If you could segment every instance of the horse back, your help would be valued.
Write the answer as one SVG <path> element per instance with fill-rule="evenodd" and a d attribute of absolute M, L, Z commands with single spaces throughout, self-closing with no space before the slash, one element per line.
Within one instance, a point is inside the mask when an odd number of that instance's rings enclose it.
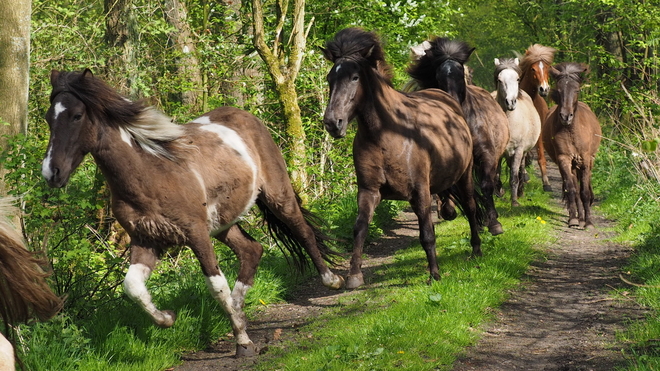
<path fill-rule="evenodd" d="M 471 131 L 474 142 L 475 150 L 480 149 L 488 154 L 499 158 L 504 152 L 510 136 L 508 119 L 500 106 L 488 91 L 480 87 L 473 85 L 468 85 L 466 97 L 462 105 L 466 121 Z"/>

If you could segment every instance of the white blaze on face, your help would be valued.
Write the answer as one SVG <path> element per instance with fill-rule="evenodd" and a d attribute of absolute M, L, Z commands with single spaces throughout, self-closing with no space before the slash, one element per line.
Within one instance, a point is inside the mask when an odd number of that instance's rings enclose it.
<path fill-rule="evenodd" d="M 340 64 L 336 66 L 335 71 L 337 74 L 341 68 L 341 64 Z"/>
<path fill-rule="evenodd" d="M 50 164 L 51 162 L 52 148 L 49 146 L 47 153 L 47 155 L 43 161 L 42 164 L 42 176 L 47 180 L 51 179 L 54 175 L 51 169 L 51 165 Z"/>
<path fill-rule="evenodd" d="M 54 107 L 53 110 L 54 113 L 53 120 L 57 120 L 58 116 L 63 112 L 67 109 L 66 108 L 61 102 L 57 102 Z"/>
<path fill-rule="evenodd" d="M 503 94 L 506 100 L 511 101 L 516 100 L 519 92 L 519 88 L 518 75 L 514 70 L 510 69 L 505 69 L 499 73 L 498 79 L 500 82 L 500 94 Z"/>
<path fill-rule="evenodd" d="M 548 90 L 549 89 L 549 85 L 547 81 L 543 81 L 540 87 L 544 90 Z M 541 75 L 543 76 L 545 67 L 543 62 L 539 62 L 539 68 L 542 73 Z"/>

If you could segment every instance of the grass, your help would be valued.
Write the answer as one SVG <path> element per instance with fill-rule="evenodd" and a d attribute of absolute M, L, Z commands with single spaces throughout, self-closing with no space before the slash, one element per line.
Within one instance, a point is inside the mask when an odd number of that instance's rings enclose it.
<path fill-rule="evenodd" d="M 548 196 L 542 192 L 540 184 L 534 181 L 523 201 L 525 206 L 513 210 L 505 203 L 498 204 L 506 234 L 495 237 L 483 234 L 484 258 L 466 259 L 470 251 L 467 223 L 461 218 L 454 221 L 441 223 L 436 227 L 438 251 L 443 279 L 428 286 L 425 254 L 418 243 L 397 252 L 392 263 L 378 268 L 375 272 L 371 288 L 357 291 L 344 298 L 331 311 L 300 331 L 303 335 L 295 342 L 279 348 L 270 347 L 268 360 L 259 363 L 258 370 L 388 370 L 398 368 L 419 370 L 448 369 L 464 348 L 477 340 L 479 326 L 492 318 L 496 309 L 507 297 L 507 291 L 515 287 L 531 262 L 542 254 L 541 247 L 552 239 L 552 225 L 544 220 L 553 218 L 556 210 L 548 208 Z"/>

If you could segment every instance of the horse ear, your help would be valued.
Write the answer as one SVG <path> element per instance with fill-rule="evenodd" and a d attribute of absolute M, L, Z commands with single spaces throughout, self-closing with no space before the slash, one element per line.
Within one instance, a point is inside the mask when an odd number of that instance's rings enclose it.
<path fill-rule="evenodd" d="M 52 85 L 55 86 L 60 75 L 60 71 L 54 69 L 51 71 L 50 80 Z"/>
<path fill-rule="evenodd" d="M 329 61 L 334 63 L 335 58 L 334 57 L 331 52 L 327 49 L 322 47 L 319 47 L 325 58 Z"/>
<path fill-rule="evenodd" d="M 368 48 L 368 51 L 367 48 L 366 48 L 361 51 L 363 58 L 367 59 L 371 56 L 376 45 L 375 44 Z M 366 50 L 367 50 L 365 54 L 364 51 Z"/>
<path fill-rule="evenodd" d="M 514 61 L 515 65 L 519 65 L 520 63 L 519 58 L 515 58 Z"/>
<path fill-rule="evenodd" d="M 494 58 L 494 62 L 495 66 L 499 66 L 500 64 L 500 62 L 498 58 Z"/>
<path fill-rule="evenodd" d="M 87 68 L 82 72 L 81 77 L 81 79 L 84 79 L 88 74 L 91 78 L 92 77 L 94 76 L 92 71 L 88 68 Z"/>
<path fill-rule="evenodd" d="M 549 70 L 550 75 L 554 78 L 556 79 L 562 73 L 553 66 L 551 66 Z"/>

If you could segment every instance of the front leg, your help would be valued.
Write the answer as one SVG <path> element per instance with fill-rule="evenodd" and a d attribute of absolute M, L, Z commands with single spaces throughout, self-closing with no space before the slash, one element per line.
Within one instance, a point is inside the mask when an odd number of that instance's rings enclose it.
<path fill-rule="evenodd" d="M 569 227 L 578 227 L 579 225 L 577 202 L 577 180 L 573 173 L 572 162 L 569 156 L 561 155 L 557 155 L 557 163 L 563 180 L 564 196 L 567 206 L 569 217 L 568 223 Z"/>
<path fill-rule="evenodd" d="M 354 227 L 354 231 L 353 252 L 348 276 L 346 280 L 346 288 L 353 289 L 358 287 L 364 284 L 363 275 L 361 271 L 363 246 L 367 236 L 369 224 L 371 223 L 376 206 L 380 203 L 381 200 L 379 191 L 373 191 L 360 188 L 357 195 L 358 207 L 358 215 Z"/>
<path fill-rule="evenodd" d="M 124 282 L 125 293 L 145 311 L 149 314 L 156 325 L 165 328 L 171 327 L 174 323 L 176 318 L 174 312 L 168 310 L 164 311 L 159 310 L 152 301 L 151 296 L 146 287 L 146 283 L 156 265 L 159 253 L 156 249 L 145 247 L 137 244 L 131 243 L 131 264 L 126 275 Z"/>

